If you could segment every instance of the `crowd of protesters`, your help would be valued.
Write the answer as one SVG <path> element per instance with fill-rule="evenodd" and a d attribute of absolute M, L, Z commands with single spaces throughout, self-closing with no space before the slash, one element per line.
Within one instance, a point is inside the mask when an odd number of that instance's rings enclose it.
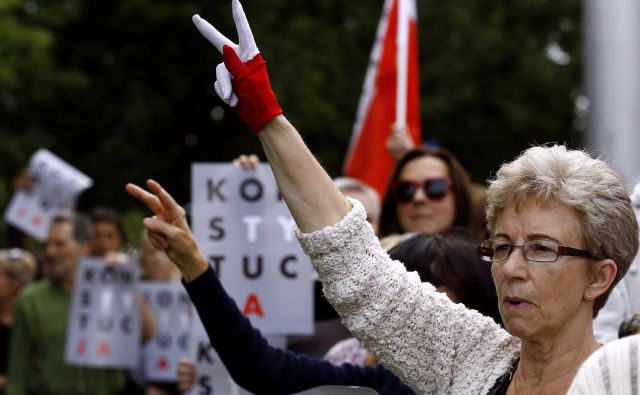
<path fill-rule="evenodd" d="M 19 395 L 133 394 L 173 395 L 193 388 L 197 367 L 189 358 L 181 360 L 174 382 L 148 381 L 140 371 L 71 365 L 65 361 L 69 316 L 79 262 L 86 257 L 98 257 L 108 268 L 136 259 L 141 281 L 182 282 L 215 350 L 236 383 L 255 394 L 290 394 L 323 385 L 365 386 L 383 394 L 637 393 L 640 361 L 640 274 L 637 261 L 640 186 L 630 195 L 618 175 L 603 161 L 559 145 L 532 147 L 501 167 L 486 188 L 471 183 L 466 171 L 454 154 L 441 147 L 413 147 L 397 129 L 389 139 L 389 148 L 397 163 L 383 199 L 363 182 L 350 178 L 330 179 L 283 114 L 270 87 L 266 67 L 258 51 L 240 3 L 233 0 L 233 13 L 240 40 L 237 46 L 197 15 L 193 17 L 197 29 L 222 53 L 224 62 L 217 69 L 216 91 L 224 101 L 237 107 L 238 115 L 260 139 L 284 198 L 298 227 L 298 239 L 314 265 L 314 335 L 288 337 L 288 351 L 274 348 L 240 311 L 197 246 L 183 208 L 157 182 L 149 180 L 145 189 L 129 183 L 125 190 L 153 211 L 139 246 L 124 252 L 128 239 L 119 214 L 108 207 L 96 207 L 86 214 L 62 210 L 53 218 L 43 250 L 34 253 L 15 229 L 9 232 L 8 248 L 0 251 L 0 394 Z M 144 298 L 139 297 L 140 344 L 154 337 L 156 322 Z M 236 163 L 249 169 L 257 166 L 257 156 L 241 156 Z M 29 188 L 28 174 L 20 173 L 15 188 Z"/>

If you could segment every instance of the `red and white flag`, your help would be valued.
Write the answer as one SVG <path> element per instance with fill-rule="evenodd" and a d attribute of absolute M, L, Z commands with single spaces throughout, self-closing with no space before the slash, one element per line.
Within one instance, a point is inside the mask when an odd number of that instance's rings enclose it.
<path fill-rule="evenodd" d="M 343 169 L 345 175 L 359 179 L 372 187 L 383 197 L 395 163 L 386 147 L 387 140 L 390 136 L 393 123 L 407 127 L 415 145 L 420 143 L 421 139 L 417 28 L 417 13 L 415 0 L 386 0 L 373 47 L 349 147 Z"/>

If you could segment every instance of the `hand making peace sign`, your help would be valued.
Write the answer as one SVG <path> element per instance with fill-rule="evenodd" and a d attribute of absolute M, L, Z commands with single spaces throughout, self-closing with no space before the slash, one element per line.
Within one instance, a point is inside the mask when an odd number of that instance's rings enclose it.
<path fill-rule="evenodd" d="M 207 269 L 208 263 L 198 248 L 186 218 L 185 211 L 160 184 L 152 180 L 147 180 L 147 186 L 149 191 L 130 183 L 126 185 L 126 191 L 146 205 L 155 215 L 149 218 L 145 218 L 143 222 L 148 231 L 148 237 L 151 243 L 155 248 L 165 251 L 169 257 L 180 270 L 185 281 L 189 282 L 196 278 Z"/>

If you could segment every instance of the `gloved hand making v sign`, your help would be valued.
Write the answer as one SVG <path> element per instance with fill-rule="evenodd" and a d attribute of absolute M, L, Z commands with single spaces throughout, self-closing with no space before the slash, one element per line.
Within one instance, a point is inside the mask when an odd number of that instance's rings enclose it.
<path fill-rule="evenodd" d="M 258 133 L 271 119 L 283 113 L 271 88 L 266 68 L 266 64 L 257 47 L 248 22 L 239 0 L 232 0 L 232 12 L 238 35 L 238 44 L 234 43 L 198 15 L 194 15 L 192 19 L 195 25 L 203 36 L 216 47 L 223 56 L 223 62 L 216 67 L 216 81 L 213 88 L 223 101 L 233 107 L 237 107 L 237 112 L 239 116 L 249 127 L 253 133 Z"/>

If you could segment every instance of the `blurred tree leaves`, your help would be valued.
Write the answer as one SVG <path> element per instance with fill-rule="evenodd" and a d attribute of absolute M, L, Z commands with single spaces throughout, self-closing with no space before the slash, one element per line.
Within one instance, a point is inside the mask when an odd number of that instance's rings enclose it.
<path fill-rule="evenodd" d="M 221 56 L 192 26 L 191 14 L 199 13 L 235 41 L 229 1 L 104 0 L 1 0 L 0 11 L 0 203 L 7 203 L 10 180 L 37 147 L 46 147 L 89 174 L 97 184 L 80 199 L 83 207 L 101 203 L 124 210 L 138 206 L 122 192 L 126 181 L 141 182 L 150 176 L 159 179 L 184 202 L 188 201 L 190 163 L 196 161 L 227 161 L 242 153 L 260 153 L 259 143 L 215 95 L 212 86 Z M 577 0 L 481 0 L 452 1 L 418 0 L 423 130 L 424 138 L 433 138 L 456 153 L 477 181 L 483 181 L 504 162 L 531 144 L 554 141 L 580 145 L 581 131 L 575 122 L 574 99 L 581 94 L 581 2 Z M 301 130 L 302 135 L 332 175 L 338 175 L 349 138 L 383 1 L 293 0 L 243 1 L 259 47 L 267 58 L 272 84 L 287 117 Z"/>

